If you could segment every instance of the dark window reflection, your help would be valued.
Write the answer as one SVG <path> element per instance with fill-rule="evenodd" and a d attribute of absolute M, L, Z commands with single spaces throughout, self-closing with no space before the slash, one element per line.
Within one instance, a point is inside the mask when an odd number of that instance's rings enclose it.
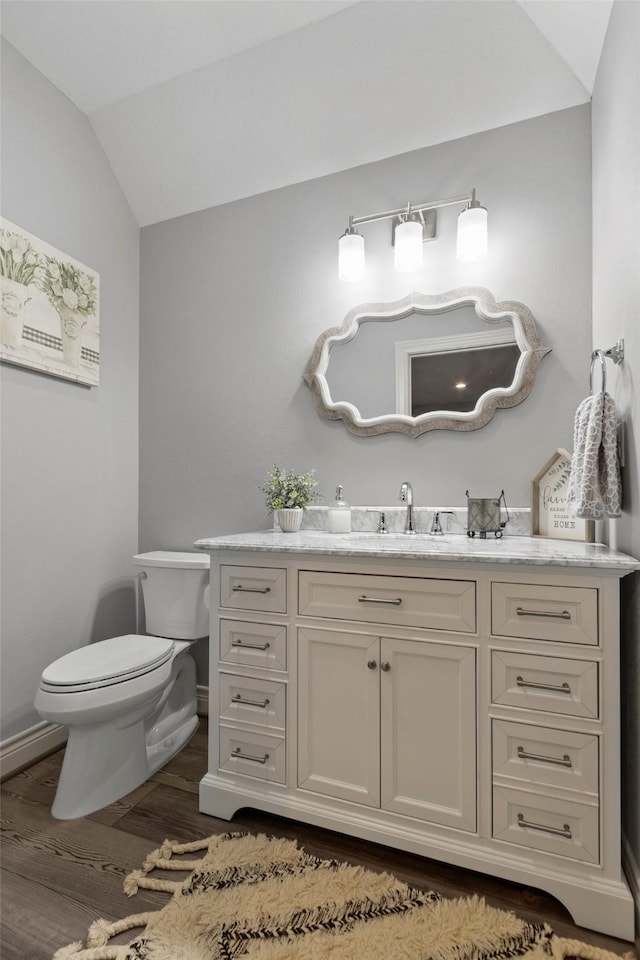
<path fill-rule="evenodd" d="M 416 417 L 429 412 L 444 410 L 458 412 L 469 412 L 473 410 L 479 398 L 490 389 L 498 387 L 509 388 L 513 382 L 518 361 L 521 355 L 519 347 L 515 344 L 444 353 L 418 355 L 411 357 L 411 416 Z"/>

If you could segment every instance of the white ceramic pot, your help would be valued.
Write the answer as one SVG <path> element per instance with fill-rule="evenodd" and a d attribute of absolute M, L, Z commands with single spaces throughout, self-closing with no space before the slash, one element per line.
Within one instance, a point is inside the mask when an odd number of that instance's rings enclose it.
<path fill-rule="evenodd" d="M 31 298 L 28 295 L 28 287 L 9 278 L 2 276 L 0 280 L 1 309 L 0 320 L 0 338 L 3 346 L 15 349 L 20 348 L 22 340 L 24 307 Z"/>
<path fill-rule="evenodd" d="M 82 329 L 86 322 L 81 314 L 62 304 L 58 309 L 61 322 L 61 334 L 63 350 L 63 361 L 74 369 L 80 367 L 82 339 Z"/>
<path fill-rule="evenodd" d="M 301 528 L 303 517 L 303 512 L 302 508 L 289 508 L 276 511 L 276 518 L 282 532 L 296 532 Z"/>

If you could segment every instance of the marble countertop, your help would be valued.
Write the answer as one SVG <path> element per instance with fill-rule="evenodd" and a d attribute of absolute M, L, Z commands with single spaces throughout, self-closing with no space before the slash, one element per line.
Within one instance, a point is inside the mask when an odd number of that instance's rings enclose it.
<path fill-rule="evenodd" d="M 198 549 L 209 551 L 236 551 L 302 554 L 344 557 L 359 557 L 458 562 L 518 563 L 593 568 L 602 570 L 631 572 L 640 568 L 640 561 L 603 545 L 523 536 L 505 536 L 500 540 L 490 537 L 484 540 L 456 534 L 438 537 L 422 534 L 408 536 L 401 533 L 381 534 L 369 532 L 357 532 L 346 534 L 330 534 L 325 531 L 303 529 L 297 533 L 285 533 L 271 529 L 260 531 L 200 539 L 193 545 Z"/>

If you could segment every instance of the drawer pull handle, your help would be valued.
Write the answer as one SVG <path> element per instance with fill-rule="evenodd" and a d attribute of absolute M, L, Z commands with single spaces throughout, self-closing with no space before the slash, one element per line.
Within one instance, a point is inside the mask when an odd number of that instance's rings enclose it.
<path fill-rule="evenodd" d="M 384 672 L 388 672 L 391 670 L 391 666 L 389 662 L 382 662 L 380 665 L 381 670 Z"/>
<path fill-rule="evenodd" d="M 529 610 L 519 607 L 516 610 L 517 616 L 532 616 L 554 618 L 568 620 L 572 619 L 570 612 L 565 610 L 561 612 Z"/>
<path fill-rule="evenodd" d="M 516 679 L 517 686 L 522 687 L 528 687 L 566 694 L 571 694 L 571 687 L 566 681 L 561 685 L 556 685 L 524 680 L 520 675 Z"/>
<path fill-rule="evenodd" d="M 384 604 L 399 605 L 402 603 L 402 598 L 380 598 L 370 597 L 363 595 L 358 598 L 358 602 L 363 602 Z"/>
<path fill-rule="evenodd" d="M 234 749 L 232 756 L 239 759 L 247 760 L 262 764 L 266 764 L 266 763 L 269 758 L 269 754 L 265 754 L 263 757 L 259 757 L 246 754 L 242 752 L 240 746 Z"/>
<path fill-rule="evenodd" d="M 527 821 L 522 813 L 518 813 L 518 818 L 517 823 L 519 827 L 531 829 L 549 833 L 555 835 L 561 836 L 568 839 L 572 839 L 572 832 L 568 824 L 564 824 L 562 829 L 529 821 Z"/>
<path fill-rule="evenodd" d="M 268 642 L 261 644 L 255 644 L 242 641 L 238 640 L 239 641 L 232 641 L 231 644 L 232 647 L 248 649 L 265 651 L 269 649 L 270 645 Z"/>
<path fill-rule="evenodd" d="M 269 586 L 258 588 L 245 587 L 240 584 L 232 586 L 232 592 L 244 592 L 249 593 L 268 594 L 271 589 Z"/>
<path fill-rule="evenodd" d="M 257 706 L 255 707 L 265 708 L 269 705 L 270 701 L 267 699 L 260 701 L 251 699 L 243 698 L 241 694 L 237 694 L 232 697 L 234 702 L 246 705 Z"/>
<path fill-rule="evenodd" d="M 518 746 L 517 753 L 519 759 L 531 760 L 549 763 L 564 766 L 569 768 L 572 767 L 572 762 L 569 755 L 565 754 L 562 758 L 558 758 L 551 756 L 540 755 L 526 752 L 522 746 Z"/>
<path fill-rule="evenodd" d="M 375 659 L 371 659 L 367 661 L 367 665 L 368 669 L 373 670 L 375 670 L 377 666 L 377 662 Z"/>

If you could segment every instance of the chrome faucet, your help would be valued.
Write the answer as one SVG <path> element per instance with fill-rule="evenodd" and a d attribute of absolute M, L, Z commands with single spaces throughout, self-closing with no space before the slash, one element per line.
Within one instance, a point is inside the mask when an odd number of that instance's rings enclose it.
<path fill-rule="evenodd" d="M 450 516 L 453 515 L 453 511 L 447 510 L 442 511 L 436 511 L 434 515 L 430 531 L 430 535 L 435 536 L 441 536 L 445 534 L 445 530 L 442 529 L 441 516 L 446 516 L 446 533 L 449 533 L 449 524 Z"/>
<path fill-rule="evenodd" d="M 414 527 L 413 512 L 413 492 L 412 485 L 408 482 L 403 482 L 400 489 L 399 499 L 407 504 L 407 510 L 404 531 L 405 534 L 409 534 L 411 535 L 417 533 Z"/>

